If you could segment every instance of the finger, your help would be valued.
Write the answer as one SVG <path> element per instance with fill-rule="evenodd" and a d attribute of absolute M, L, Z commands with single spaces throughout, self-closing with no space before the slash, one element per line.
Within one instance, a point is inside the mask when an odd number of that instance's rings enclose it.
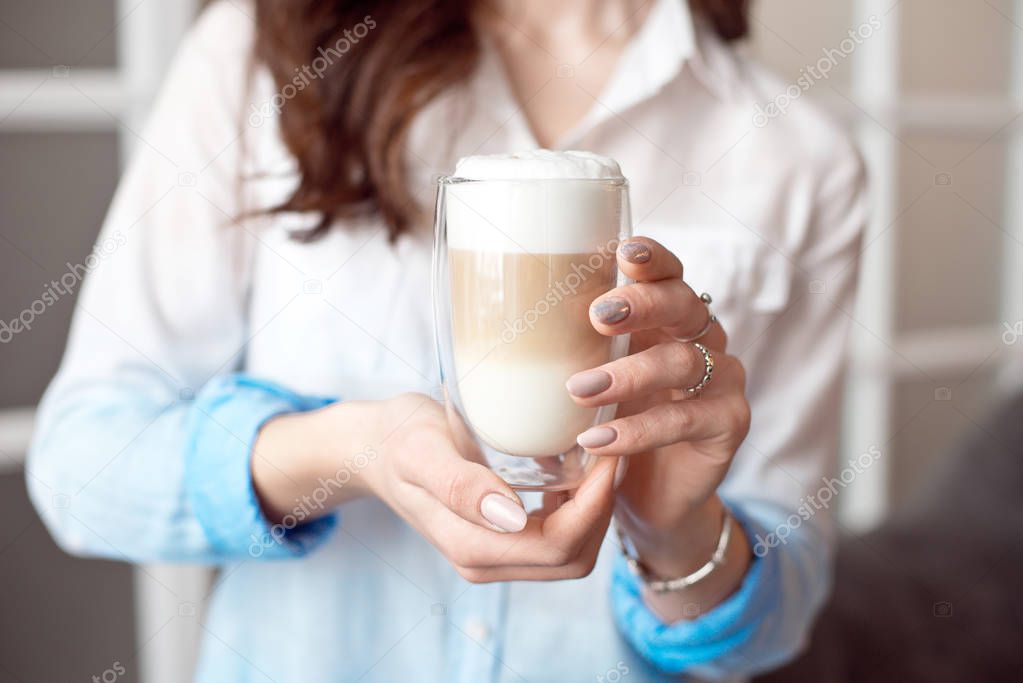
<path fill-rule="evenodd" d="M 525 567 L 552 568 L 563 567 L 576 561 L 593 534 L 602 538 L 609 524 L 614 504 L 614 476 L 618 458 L 604 458 L 597 461 L 578 490 L 558 508 L 547 516 L 530 516 L 526 529 L 518 534 L 505 536 L 496 543 L 479 543 L 472 556 L 460 564 L 465 567 Z"/>
<path fill-rule="evenodd" d="M 748 408 L 743 410 L 744 400 L 731 401 L 724 399 L 706 400 L 683 400 L 660 403 L 643 412 L 595 427 L 579 435 L 578 442 L 589 452 L 595 455 L 623 455 L 643 452 L 684 441 L 703 441 L 742 431 L 739 441 L 746 435 L 740 427 L 744 420 L 748 426 Z"/>
<path fill-rule="evenodd" d="M 486 528 L 508 533 L 521 531 L 526 526 L 527 516 L 520 500 L 504 480 L 485 466 L 465 460 L 459 453 L 450 439 L 442 430 L 427 430 L 423 429 L 413 444 L 415 451 L 398 460 L 398 474 L 405 481 L 425 490 L 446 507 L 463 519 Z"/>
<path fill-rule="evenodd" d="M 406 520 L 432 543 L 457 567 L 462 569 L 487 570 L 514 568 L 520 578 L 548 576 L 552 578 L 567 578 L 575 564 L 594 534 L 602 538 L 606 531 L 613 509 L 613 495 L 607 494 L 607 482 L 613 483 L 616 458 L 605 458 L 597 462 L 577 496 L 580 500 L 570 499 L 552 515 L 559 515 L 552 526 L 547 523 L 550 519 L 530 515 L 526 528 L 517 534 L 498 533 L 470 523 L 454 513 L 424 489 L 410 485 L 399 511 Z M 528 568 L 543 570 L 563 569 L 565 572 L 524 572 Z M 574 509 L 573 515 L 567 515 L 565 508 Z"/>
<path fill-rule="evenodd" d="M 496 570 L 511 568 L 522 571 L 527 569 L 548 570 L 562 568 L 578 561 L 579 554 L 585 550 L 592 534 L 605 535 L 607 523 L 590 529 L 577 544 L 557 544 L 545 536 L 541 519 L 531 516 L 525 530 L 515 534 L 506 534 L 487 530 L 463 520 L 422 490 L 417 489 L 429 502 L 416 503 L 414 510 L 408 510 L 402 515 L 434 545 L 452 564 L 461 569 Z"/>
<path fill-rule="evenodd" d="M 668 389 L 681 390 L 699 384 L 707 370 L 704 356 L 693 344 L 669 341 L 593 369 L 572 375 L 566 383 L 566 388 L 578 404 L 586 406 L 607 405 L 634 400 Z"/>
<path fill-rule="evenodd" d="M 707 328 L 710 314 L 708 307 L 703 301 L 686 283 L 679 279 L 654 282 L 639 282 L 616 288 L 596 299 L 590 307 L 590 319 L 595 329 L 602 334 L 610 336 L 652 329 L 662 329 L 671 336 L 685 338 L 695 336 Z M 716 337 L 711 348 L 723 348 L 723 332 L 716 322 L 701 339 L 710 341 L 711 333 Z"/>
<path fill-rule="evenodd" d="M 468 568 L 486 568 L 505 564 L 542 565 L 544 558 L 536 549 L 542 542 L 541 526 L 537 523 L 518 533 L 504 533 L 469 522 L 453 512 L 426 490 L 415 486 L 409 486 L 403 502 L 398 510 L 406 521 L 436 547 L 453 565 Z"/>
<path fill-rule="evenodd" d="M 501 538 L 516 541 L 516 546 L 486 569 L 487 580 L 548 580 L 578 578 L 590 572 L 613 515 L 615 473 L 621 458 L 601 458 L 594 467 L 581 487 L 548 518 L 531 517 L 529 528 L 521 534 Z M 531 561 L 525 564 L 516 562 L 515 557 L 522 551 Z M 534 522 L 539 523 L 540 537 L 533 536 Z M 537 557 L 543 557 L 543 562 L 535 562 Z"/>
<path fill-rule="evenodd" d="M 614 504 L 614 481 L 618 458 L 603 458 L 598 460 L 569 501 L 543 520 L 542 529 L 544 538 L 553 548 L 556 553 L 563 561 L 558 564 L 565 564 L 577 557 L 588 535 L 595 530 L 605 530 L 609 522 Z"/>
<path fill-rule="evenodd" d="M 541 519 L 545 518 L 554 512 L 571 499 L 571 494 L 567 491 L 551 491 L 542 493 L 541 507 L 531 514 Z"/>
<path fill-rule="evenodd" d="M 655 240 L 645 237 L 632 237 L 622 242 L 619 246 L 617 253 L 619 267 L 625 275 L 637 281 L 653 281 L 665 279 L 681 279 L 683 275 L 683 268 L 682 264 L 675 254 Z"/>
<path fill-rule="evenodd" d="M 473 583 L 486 583 L 510 581 L 545 581 L 578 579 L 589 575 L 595 566 L 605 535 L 606 529 L 591 533 L 578 556 L 565 564 L 550 567 L 501 565 L 488 567 L 456 567 L 462 576 Z"/>

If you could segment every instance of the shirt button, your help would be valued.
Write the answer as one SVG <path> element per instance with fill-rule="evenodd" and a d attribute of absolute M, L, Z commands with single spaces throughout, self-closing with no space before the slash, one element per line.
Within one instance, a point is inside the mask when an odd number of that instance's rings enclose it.
<path fill-rule="evenodd" d="M 490 638 L 490 630 L 485 622 L 478 618 L 471 618 L 465 622 L 465 632 L 468 637 L 477 642 L 482 643 L 486 641 Z"/>

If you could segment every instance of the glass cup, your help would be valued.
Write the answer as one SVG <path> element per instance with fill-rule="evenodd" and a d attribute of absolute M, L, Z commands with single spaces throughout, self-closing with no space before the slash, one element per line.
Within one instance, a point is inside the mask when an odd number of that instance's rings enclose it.
<path fill-rule="evenodd" d="M 593 460 L 576 442 L 577 434 L 613 418 L 617 406 L 587 408 L 576 405 L 564 386 L 569 376 L 619 358 L 627 352 L 629 336 L 603 337 L 591 325 L 588 312 L 592 300 L 625 282 L 614 256 L 619 242 L 631 234 L 628 186 L 625 179 L 475 180 L 447 177 L 439 180 L 436 211 L 433 289 L 436 342 L 449 423 L 462 455 L 491 468 L 516 490 L 555 491 L 577 488 Z"/>

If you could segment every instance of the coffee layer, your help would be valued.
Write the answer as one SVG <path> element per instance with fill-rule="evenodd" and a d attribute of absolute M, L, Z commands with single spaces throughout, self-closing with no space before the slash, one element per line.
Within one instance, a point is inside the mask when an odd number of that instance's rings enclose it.
<path fill-rule="evenodd" d="M 466 415 L 475 430 L 491 446 L 505 453 L 527 456 L 557 455 L 571 448 L 577 434 L 591 426 L 596 411 L 575 406 L 563 385 L 570 375 L 610 361 L 611 339 L 597 333 L 589 322 L 588 307 L 595 298 L 615 286 L 617 269 L 613 251 L 566 254 L 517 254 L 451 249 L 449 253 L 452 308 L 452 335 L 459 392 Z"/>

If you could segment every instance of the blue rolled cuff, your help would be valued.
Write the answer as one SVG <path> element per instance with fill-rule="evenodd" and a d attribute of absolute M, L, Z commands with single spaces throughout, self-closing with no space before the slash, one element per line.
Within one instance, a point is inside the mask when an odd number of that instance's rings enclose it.
<path fill-rule="evenodd" d="M 611 589 L 612 611 L 620 632 L 636 651 L 661 671 L 673 674 L 680 674 L 700 665 L 715 662 L 745 647 L 757 631 L 778 608 L 779 559 L 777 553 L 768 553 L 762 557 L 754 558 L 737 592 L 708 612 L 693 620 L 669 625 L 662 622 L 643 602 L 639 580 L 630 570 L 623 557 L 616 558 Z M 750 538 L 754 538 L 759 529 L 753 521 L 743 516 L 741 508 L 732 507 L 732 512 Z"/>
<path fill-rule="evenodd" d="M 274 525 L 263 514 L 253 486 L 250 463 L 252 449 L 259 431 L 265 422 L 280 414 L 313 410 L 331 404 L 335 399 L 297 395 L 276 384 L 240 375 L 230 375 L 212 380 L 197 394 L 188 419 L 185 472 L 185 492 L 193 511 L 215 551 L 224 558 L 272 559 L 300 556 L 310 551 L 325 540 L 337 523 L 336 515 L 325 516 L 306 523 L 301 522 L 310 511 L 303 511 Z"/>

